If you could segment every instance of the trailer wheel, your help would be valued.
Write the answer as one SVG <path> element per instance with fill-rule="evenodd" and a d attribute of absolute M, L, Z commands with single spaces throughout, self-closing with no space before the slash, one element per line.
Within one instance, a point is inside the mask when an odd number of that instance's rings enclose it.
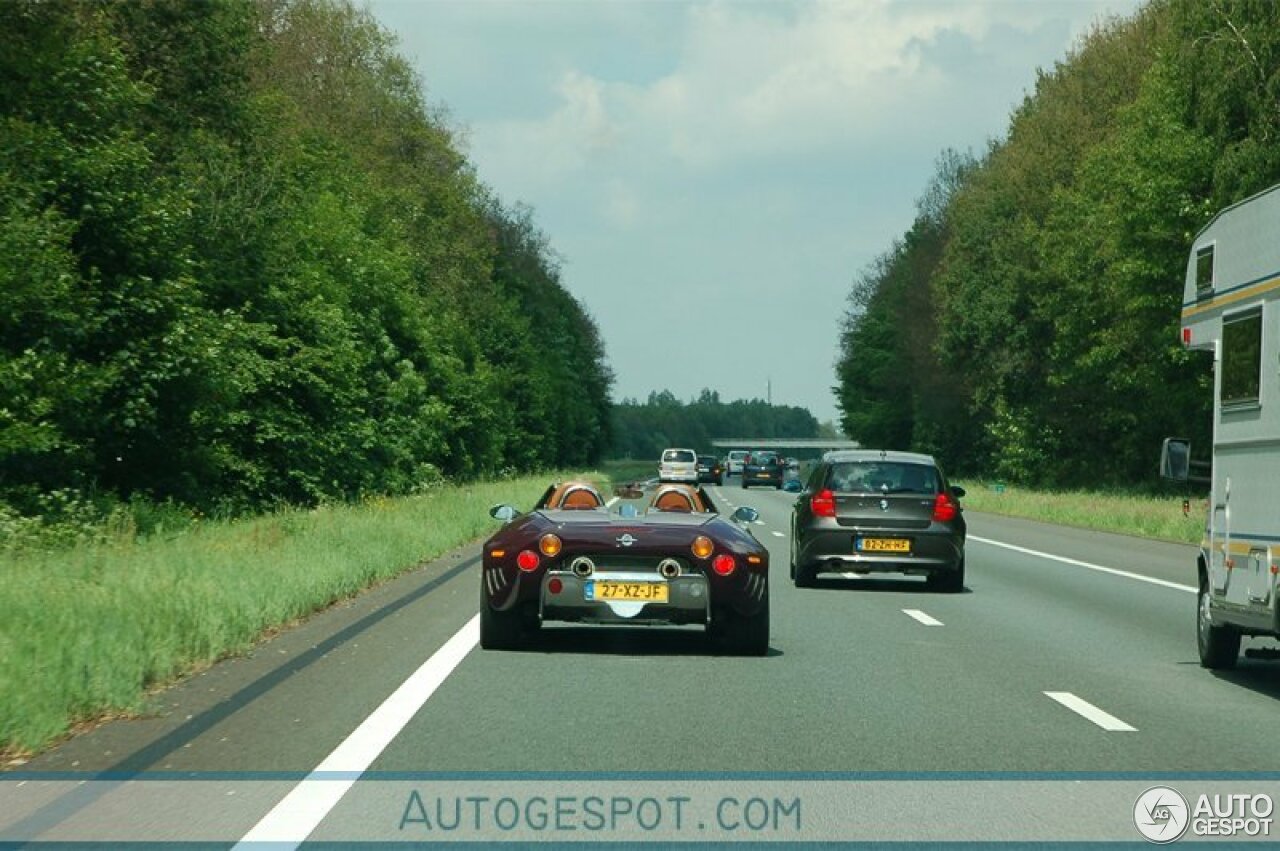
<path fill-rule="evenodd" d="M 1227 625 L 1215 626 L 1210 619 L 1210 591 L 1207 584 L 1202 581 L 1198 597 L 1197 628 L 1197 640 L 1201 667 L 1218 670 L 1233 669 L 1238 659 L 1242 634 L 1236 629 Z"/>

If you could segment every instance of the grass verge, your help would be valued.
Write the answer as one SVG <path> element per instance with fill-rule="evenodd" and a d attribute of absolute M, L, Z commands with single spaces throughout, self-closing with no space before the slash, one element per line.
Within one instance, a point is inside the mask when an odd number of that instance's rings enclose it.
<path fill-rule="evenodd" d="M 965 481 L 961 483 L 967 492 L 962 502 L 965 507 L 977 511 L 1183 543 L 1197 543 L 1201 540 L 1205 521 L 1205 510 L 1202 498 L 1190 499 L 1188 515 L 1183 513 L 1183 496 L 1162 497 L 1103 492 L 1046 492 L 989 483 Z"/>
<path fill-rule="evenodd" d="M 49 745 L 81 722 L 137 711 L 147 691 L 223 657 L 245 651 L 269 629 L 292 622 L 494 530 L 486 510 L 497 501 L 528 508 L 541 495 L 552 476 L 544 475 L 504 481 L 442 487 L 420 496 L 371 500 L 358 505 L 285 510 L 257 518 L 199 524 L 174 538 L 129 539 L 73 546 L 60 551 L 0 552 L 0 753 L 7 763 Z"/>
<path fill-rule="evenodd" d="M 658 462 L 652 460 L 616 459 L 603 462 L 601 467 L 603 475 L 614 483 L 621 483 L 646 480 L 658 476 Z"/>

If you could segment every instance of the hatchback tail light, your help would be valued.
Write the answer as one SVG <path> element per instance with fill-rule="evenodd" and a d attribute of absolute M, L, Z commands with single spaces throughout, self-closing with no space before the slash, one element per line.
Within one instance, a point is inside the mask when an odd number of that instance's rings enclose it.
<path fill-rule="evenodd" d="M 820 517 L 827 517 L 831 518 L 836 517 L 836 512 L 835 497 L 833 491 L 829 489 L 825 489 L 811 497 L 810 505 L 813 515 Z"/>
<path fill-rule="evenodd" d="M 713 560 L 712 565 L 713 570 L 720 576 L 727 576 L 733 573 L 736 568 L 736 562 L 732 555 L 726 553 L 718 556 Z"/>
<path fill-rule="evenodd" d="M 939 493 L 936 498 L 934 503 L 932 519 L 936 522 L 948 522 L 955 519 L 958 509 L 956 503 L 947 493 Z"/>

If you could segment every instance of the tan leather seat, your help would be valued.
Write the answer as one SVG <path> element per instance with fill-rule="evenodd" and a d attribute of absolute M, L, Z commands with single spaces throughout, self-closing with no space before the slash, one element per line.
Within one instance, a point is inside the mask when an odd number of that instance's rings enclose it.
<path fill-rule="evenodd" d="M 601 508 L 605 504 L 599 493 L 589 486 L 585 485 L 570 487 L 564 494 L 559 507 L 566 510 L 587 510 Z"/>
<path fill-rule="evenodd" d="M 695 504 L 694 499 L 690 493 L 683 489 L 673 487 L 662 490 L 655 498 L 652 507 L 658 511 L 691 513 L 695 511 Z"/>

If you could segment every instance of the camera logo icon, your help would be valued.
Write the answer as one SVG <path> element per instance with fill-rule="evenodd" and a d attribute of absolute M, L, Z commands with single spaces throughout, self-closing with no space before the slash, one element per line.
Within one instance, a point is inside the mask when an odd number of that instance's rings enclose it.
<path fill-rule="evenodd" d="M 1173 842 L 1181 837 L 1186 832 L 1189 822 L 1189 806 L 1185 798 L 1177 791 L 1169 787 L 1157 786 L 1147 790 L 1140 795 L 1135 804 L 1133 813 L 1135 825 L 1144 838 L 1153 843 L 1162 844 Z"/>

